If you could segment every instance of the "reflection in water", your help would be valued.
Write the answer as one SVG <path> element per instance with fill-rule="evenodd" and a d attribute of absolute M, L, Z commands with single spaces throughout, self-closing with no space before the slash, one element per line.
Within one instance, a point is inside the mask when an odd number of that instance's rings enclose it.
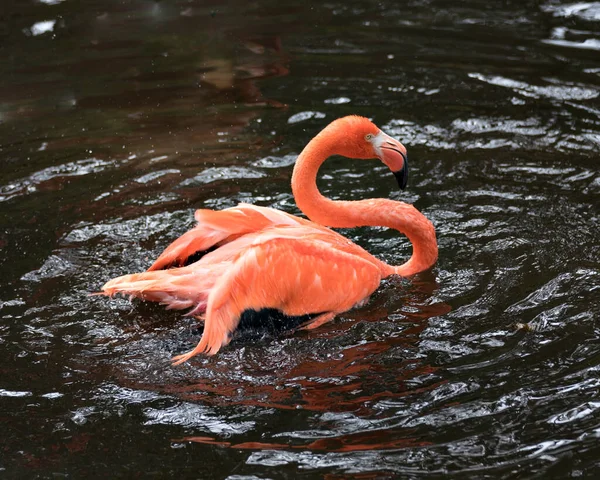
<path fill-rule="evenodd" d="M 191 442 L 205 444 L 217 445 L 221 447 L 228 447 L 233 449 L 250 450 L 281 450 L 291 448 L 291 449 L 336 452 L 343 452 L 381 450 L 408 448 L 412 448 L 429 445 L 427 442 L 419 442 L 409 438 L 403 438 L 396 440 L 392 440 L 382 441 L 382 437 L 381 432 L 370 432 L 318 440 L 302 445 L 293 445 L 277 443 L 252 442 L 248 442 L 233 444 L 230 442 L 216 440 L 211 437 L 187 437 L 173 442 Z M 386 430 L 386 437 L 394 436 L 392 431 Z"/>
<path fill-rule="evenodd" d="M 182 400 L 185 405 L 211 405 L 216 409 L 233 407 L 316 412 L 328 416 L 350 413 L 347 428 L 321 429 L 314 431 L 279 432 L 272 441 L 233 442 L 220 440 L 212 436 L 191 436 L 172 441 L 212 444 L 235 449 L 266 450 L 287 448 L 320 451 L 349 451 L 399 448 L 429 444 L 425 439 L 406 438 L 406 430 L 402 428 L 397 432 L 398 417 L 379 418 L 384 404 L 401 406 L 412 396 L 437 389 L 446 382 L 435 376 L 438 368 L 423 362 L 418 354 L 418 341 L 430 318 L 448 313 L 450 307 L 445 303 L 422 304 L 439 286 L 426 272 L 421 280 L 417 279 L 408 296 L 403 295 L 403 315 L 381 332 L 371 329 L 371 322 L 378 327 L 391 313 L 381 302 L 389 295 L 373 301 L 374 305 L 367 311 L 349 312 L 358 319 L 323 327 L 317 331 L 303 334 L 294 331 L 286 338 L 274 337 L 260 342 L 256 348 L 250 346 L 243 336 L 220 356 L 193 362 L 182 368 L 184 379 L 162 385 L 141 383 L 139 378 L 120 378 L 119 383 L 135 390 L 157 391 Z M 314 335 L 324 342 L 317 351 L 307 351 L 297 343 L 311 341 Z M 357 337 L 361 339 L 357 345 L 341 343 Z M 172 416 L 165 411 L 156 418 L 168 419 Z M 281 443 L 276 438 L 289 437 L 287 442 Z M 398 285 L 391 285 L 394 289 L 403 288 Z M 123 377 L 117 370 L 116 377 Z M 201 425 L 206 426 L 206 417 Z M 404 322 L 397 323 L 403 316 Z M 388 365 L 394 365 L 392 372 Z"/>
<path fill-rule="evenodd" d="M 593 477 L 598 465 L 598 392 L 600 255 L 597 152 L 600 147 L 599 3 L 593 2 L 527 1 L 506 5 L 468 1 L 459 4 L 330 2 L 305 8 L 291 2 L 240 2 L 44 0 L 6 3 L 0 21 L 0 153 L 4 167 L 0 178 L 2 277 L 0 284 L 0 415 L 4 431 L 0 472 L 15 478 L 42 476 L 198 476 L 198 461 L 218 478 L 284 478 L 290 472 L 330 478 L 452 477 Z M 437 225 L 441 259 L 434 270 L 410 280 L 390 279 L 365 306 L 311 332 L 247 331 L 215 358 L 200 358 L 181 368 L 170 368 L 168 358 L 194 344 L 200 327 L 194 319 L 122 299 L 109 303 L 88 295 L 110 277 L 147 268 L 164 246 L 191 226 L 193 208 L 224 208 L 245 201 L 297 213 L 288 189 L 291 170 L 299 149 L 328 121 L 353 112 L 368 116 L 407 145 L 412 159 L 410 187 L 399 197 L 380 168 L 333 158 L 324 167 L 319 187 L 332 198 L 392 197 L 413 203 Z M 411 253 L 408 243 L 385 229 L 355 229 L 343 233 L 389 263 L 399 264 Z"/>

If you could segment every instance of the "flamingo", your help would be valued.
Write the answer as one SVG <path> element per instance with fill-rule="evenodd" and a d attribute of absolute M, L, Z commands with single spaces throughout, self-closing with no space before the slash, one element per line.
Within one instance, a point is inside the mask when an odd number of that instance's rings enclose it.
<path fill-rule="evenodd" d="M 358 159 L 379 159 L 393 172 L 401 189 L 405 188 L 408 176 L 407 152 L 402 144 L 382 131 L 365 117 L 348 116 L 333 121 L 310 141 L 298 157 L 292 175 L 292 191 L 298 206 L 310 220 L 270 208 L 244 204 L 220 211 L 201 209 L 195 212 L 196 226 L 169 245 L 146 272 L 122 276 L 106 282 L 100 293 L 109 296 L 119 293 L 150 301 L 156 301 L 175 309 L 191 308 L 189 315 L 204 316 L 204 330 L 198 345 L 188 353 L 172 357 L 173 365 L 185 362 L 197 354 L 213 355 L 229 343 L 243 313 L 250 310 L 276 309 L 287 317 L 310 316 L 303 328 L 315 328 L 333 319 L 336 315 L 365 304 L 384 278 L 394 275 L 408 277 L 434 266 L 438 253 L 435 230 L 431 222 L 411 204 L 385 199 L 369 199 L 350 201 L 333 201 L 324 197 L 316 186 L 318 169 L 329 156 L 336 155 Z M 381 226 L 394 229 L 407 236 L 413 247 L 411 258 L 399 266 L 388 265 L 330 228 L 350 228 L 359 226 Z"/>

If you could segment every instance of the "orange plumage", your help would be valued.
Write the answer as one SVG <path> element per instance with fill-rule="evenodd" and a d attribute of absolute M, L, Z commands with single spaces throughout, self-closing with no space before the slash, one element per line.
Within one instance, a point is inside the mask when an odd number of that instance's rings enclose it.
<path fill-rule="evenodd" d="M 206 312 L 204 332 L 198 345 L 191 352 L 174 357 L 174 364 L 182 363 L 198 353 L 214 354 L 229 341 L 245 310 L 277 309 L 287 316 L 317 315 L 306 328 L 315 327 L 356 306 L 364 303 L 380 284 L 381 279 L 393 274 L 408 276 L 431 267 L 437 259 L 437 242 L 432 224 L 411 205 L 386 199 L 351 201 L 331 201 L 320 194 L 316 186 L 316 175 L 321 164 L 332 154 L 362 159 L 378 158 L 392 170 L 403 189 L 407 176 L 407 160 L 405 147 L 381 131 L 366 118 L 351 116 L 335 120 L 310 142 L 297 159 L 292 179 L 292 189 L 298 206 L 312 221 L 269 208 L 244 204 L 222 211 L 198 210 L 195 215 L 198 225 L 171 244 L 146 272 L 119 277 L 105 284 L 101 292 L 107 295 L 120 293 L 162 303 L 174 309 L 192 308 L 192 315 Z M 406 235 L 413 245 L 413 255 L 405 264 L 395 267 L 382 262 L 357 245 L 327 227 L 353 227 L 357 226 L 384 226 L 395 229 Z M 186 266 L 188 259 L 199 252 L 207 252 L 201 259 Z"/>

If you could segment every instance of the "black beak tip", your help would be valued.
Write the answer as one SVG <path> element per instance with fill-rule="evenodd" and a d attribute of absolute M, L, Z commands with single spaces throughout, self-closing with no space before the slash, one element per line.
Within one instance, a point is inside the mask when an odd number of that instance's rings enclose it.
<path fill-rule="evenodd" d="M 402 168 L 398 171 L 397 172 L 393 172 L 397 180 L 400 189 L 403 190 L 406 188 L 408 180 L 408 161 L 407 156 L 403 156 L 404 160 L 404 164 Z"/>

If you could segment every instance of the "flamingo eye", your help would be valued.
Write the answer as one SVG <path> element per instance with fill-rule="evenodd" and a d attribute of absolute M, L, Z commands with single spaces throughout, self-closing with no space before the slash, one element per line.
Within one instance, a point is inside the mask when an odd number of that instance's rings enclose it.
<path fill-rule="evenodd" d="M 374 135 L 369 133 L 365 136 L 365 140 L 370 141 L 373 139 Z"/>

